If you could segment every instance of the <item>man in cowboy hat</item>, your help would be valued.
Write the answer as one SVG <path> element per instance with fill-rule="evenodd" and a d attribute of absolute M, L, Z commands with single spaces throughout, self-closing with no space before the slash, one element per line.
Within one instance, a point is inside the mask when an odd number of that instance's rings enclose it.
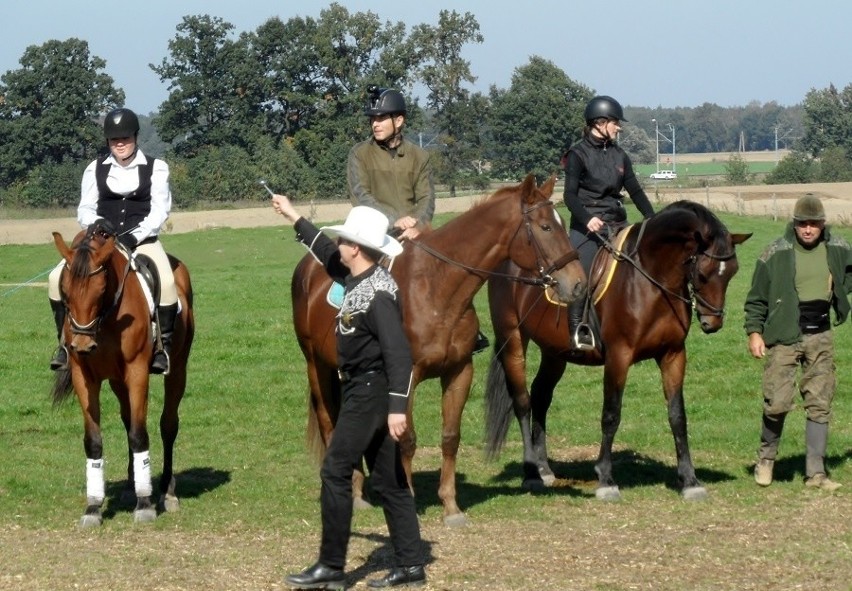
<path fill-rule="evenodd" d="M 399 438 L 406 430 L 412 367 L 410 348 L 403 327 L 397 284 L 388 271 L 377 263 L 385 256 L 392 258 L 402 252 L 401 243 L 387 235 L 389 221 L 382 212 L 366 206 L 353 207 L 343 224 L 319 229 L 299 214 L 285 195 L 273 195 L 273 208 L 294 224 L 298 240 L 307 246 L 334 280 L 345 283 L 345 297 L 337 318 L 337 345 L 342 394 L 342 402 L 333 437 L 321 469 L 321 498 L 322 536 L 318 562 L 301 572 L 285 576 L 285 583 L 297 589 L 345 589 L 344 569 L 352 519 L 351 484 L 354 469 L 363 455 L 371 472 L 374 490 L 380 495 L 397 564 L 385 577 L 368 582 L 369 587 L 387 587 L 422 583 L 426 579 L 419 526 L 413 495 L 408 486 L 398 445 Z"/>
<path fill-rule="evenodd" d="M 836 388 L 836 373 L 830 311 L 834 309 L 836 326 L 844 322 L 850 311 L 849 294 L 852 289 L 852 248 L 846 240 L 830 233 L 822 201 L 812 194 L 806 194 L 795 203 L 792 219 L 783 236 L 771 243 L 756 262 L 751 287 L 745 302 L 745 322 L 749 351 L 756 358 L 765 358 L 763 377 L 763 409 L 761 437 L 754 477 L 759 486 L 769 486 L 773 478 L 773 469 L 786 416 L 793 408 L 799 367 L 798 391 L 804 402 L 806 417 L 805 439 L 806 443 L 805 482 L 807 486 L 830 491 L 842 486 L 828 478 L 824 462 L 832 402 Z"/>

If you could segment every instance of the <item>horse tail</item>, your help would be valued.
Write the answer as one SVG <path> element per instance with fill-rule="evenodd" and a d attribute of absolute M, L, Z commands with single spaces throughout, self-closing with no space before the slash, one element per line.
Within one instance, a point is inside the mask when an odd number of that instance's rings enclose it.
<path fill-rule="evenodd" d="M 68 398 L 72 391 L 72 386 L 71 373 L 69 369 L 56 370 L 54 385 L 51 392 L 54 408 L 60 405 Z"/>
<path fill-rule="evenodd" d="M 490 460 L 496 459 L 505 444 L 512 416 L 512 399 L 507 386 L 506 371 L 499 353 L 492 357 L 489 367 L 486 384 L 485 403 L 486 425 L 485 450 L 486 458 Z"/>

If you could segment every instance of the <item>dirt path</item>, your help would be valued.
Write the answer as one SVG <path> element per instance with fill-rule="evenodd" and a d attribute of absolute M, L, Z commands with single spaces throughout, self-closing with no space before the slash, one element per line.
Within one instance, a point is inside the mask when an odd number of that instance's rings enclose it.
<path fill-rule="evenodd" d="M 670 202 L 679 199 L 695 200 L 718 210 L 745 215 L 788 217 L 797 198 L 808 192 L 815 194 L 824 200 L 829 221 L 852 226 L 852 183 L 834 183 L 799 185 L 763 185 L 698 189 L 680 189 L 673 183 L 667 181 L 649 185 L 645 188 L 652 201 Z M 166 233 L 182 233 L 223 227 L 238 228 L 272 226 L 287 223 L 267 207 L 185 212 L 174 212 L 166 224 Z M 59 231 L 68 241 L 80 229 L 74 218 L 63 218 L 28 220 L 0 220 L 0 244 L 49 244 L 52 231 Z M 330 222 L 344 219 L 350 207 L 345 201 L 303 207 L 303 211 L 316 222 Z M 467 211 L 481 196 L 438 198 L 436 208 L 438 213 Z M 553 198 L 561 199 L 561 192 Z"/>

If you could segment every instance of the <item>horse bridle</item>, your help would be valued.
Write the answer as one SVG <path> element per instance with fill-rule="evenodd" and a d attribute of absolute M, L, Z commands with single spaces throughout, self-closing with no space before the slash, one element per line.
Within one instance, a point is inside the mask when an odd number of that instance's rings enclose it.
<path fill-rule="evenodd" d="M 616 260 L 627 262 L 649 281 L 666 294 L 685 303 L 695 310 L 699 316 L 709 316 L 724 317 L 724 308 L 720 308 L 713 305 L 700 295 L 700 288 L 696 288 L 695 276 L 697 272 L 697 266 L 698 257 L 702 256 L 723 263 L 736 257 L 736 251 L 722 255 L 717 255 L 706 250 L 699 251 L 687 259 L 683 264 L 690 264 L 691 268 L 688 275 L 689 297 L 673 292 L 653 277 L 631 256 L 618 249 L 605 237 L 598 235 L 604 246 Z M 634 254 L 637 249 L 645 228 L 647 220 L 643 220 L 634 250 Z M 698 304 L 708 310 L 702 313 L 698 309 Z M 720 273 L 724 272 L 724 267 L 721 267 Z"/>
<path fill-rule="evenodd" d="M 558 282 L 551 275 L 571 262 L 580 258 L 578 252 L 572 248 L 571 251 L 560 257 L 549 266 L 545 266 L 547 261 L 542 249 L 532 230 L 532 222 L 528 214 L 541 206 L 553 206 L 553 202 L 548 199 L 526 208 L 521 206 L 522 221 L 516 230 L 512 239 L 521 231 L 521 225 L 525 226 L 528 239 L 536 253 L 536 261 L 538 277 L 534 278 L 523 277 L 486 270 L 461 263 L 452 259 L 417 240 L 410 241 L 429 254 L 444 262 L 473 273 L 493 277 L 497 277 L 521 283 L 543 287 L 550 287 Z"/>
<path fill-rule="evenodd" d="M 89 336 L 95 338 L 99 330 L 101 322 L 119 305 L 123 292 L 126 279 L 131 269 L 131 260 L 128 256 L 128 260 L 121 277 L 118 288 L 111 304 L 107 307 L 102 304 L 99 308 L 100 312 L 92 321 L 86 324 L 80 324 L 73 316 L 67 305 L 65 297 L 61 298 L 66 310 L 72 334 Z M 91 270 L 87 275 L 87 279 L 101 273 L 106 273 L 107 268 L 103 265 Z M 68 271 L 69 267 L 68 263 L 66 262 L 64 271 Z M 87 239 L 94 237 L 87 235 Z"/>
<path fill-rule="evenodd" d="M 709 316 L 724 317 L 724 309 L 714 306 L 701 296 L 700 289 L 695 287 L 696 282 L 695 277 L 698 267 L 698 257 L 703 256 L 709 259 L 719 261 L 720 265 L 719 274 L 724 273 L 724 263 L 729 260 L 733 259 L 737 254 L 734 250 L 723 255 L 717 255 L 703 250 L 690 257 L 692 267 L 689 280 L 692 298 L 695 302 L 694 306 L 699 316 Z M 701 313 L 698 309 L 698 305 L 703 306 L 708 311 Z"/>

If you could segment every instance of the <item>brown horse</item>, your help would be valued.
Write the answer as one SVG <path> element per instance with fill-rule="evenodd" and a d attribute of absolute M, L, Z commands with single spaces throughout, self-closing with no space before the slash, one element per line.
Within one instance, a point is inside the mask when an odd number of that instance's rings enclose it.
<path fill-rule="evenodd" d="M 479 205 L 405 246 L 405 251 L 392 262 L 392 273 L 400 289 L 405 327 L 411 346 L 414 364 L 412 388 L 427 378 L 440 377 L 443 393 L 442 464 L 438 494 L 443 503 L 445 524 L 455 525 L 467 521 L 456 503 L 455 472 L 462 412 L 468 397 L 473 375 L 472 355 L 478 322 L 471 300 L 500 263 L 509 259 L 526 271 L 532 284 L 551 285 L 560 301 L 568 303 L 585 294 L 585 276 L 551 201 L 555 177 L 538 188 L 532 175 L 519 185 L 500 189 Z M 336 311 L 325 299 L 332 281 L 309 253 L 294 270 L 292 292 L 295 329 L 306 360 L 311 399 L 307 437 L 323 452 L 329 443 L 341 402 L 334 329 Z M 404 468 L 411 484 L 411 463 L 417 447 L 410 406 L 408 410 L 409 430 L 401 444 Z M 352 495 L 359 499 L 362 478 L 356 478 Z"/>
<path fill-rule="evenodd" d="M 128 487 L 134 486 L 136 498 L 134 518 L 137 523 L 156 519 L 157 511 L 151 500 L 152 491 L 147 424 L 149 370 L 153 349 L 152 314 L 138 274 L 132 270 L 129 260 L 116 246 L 116 237 L 96 225 L 76 236 L 70 249 L 59 233 L 53 232 L 55 245 L 65 262 L 60 284 L 66 309 L 65 340 L 69 347 L 69 369 L 57 372 L 53 393 L 54 404 L 58 404 L 68 397 L 73 386 L 83 413 L 84 423 L 84 447 L 87 459 L 87 507 L 80 521 L 82 527 L 101 525 L 102 521 L 101 508 L 104 500 L 103 449 L 101 430 L 100 393 L 103 380 L 108 381 L 119 402 L 121 418 L 126 428 L 129 448 Z M 175 325 L 169 375 L 164 376 L 165 394 L 160 426 L 164 454 L 162 475 L 159 481 L 161 510 L 176 511 L 179 505 L 173 473 L 173 450 L 179 427 L 178 408 L 185 390 L 187 362 L 194 334 L 191 281 L 187 269 L 178 259 L 170 257 L 182 310 Z"/>
<path fill-rule="evenodd" d="M 603 352 L 570 350 L 566 311 L 542 298 L 540 292 L 520 283 L 498 277 L 489 282 L 490 308 L 496 337 L 495 354 L 489 369 L 486 391 L 486 451 L 493 457 L 504 445 L 512 407 L 519 422 L 524 446 L 524 486 L 533 488 L 551 484 L 555 478 L 546 458 L 546 415 L 556 386 L 568 363 L 604 366 L 602 426 L 602 440 L 596 468 L 599 480 L 596 496 L 603 499 L 618 499 L 619 492 L 612 475 L 612 445 L 620 421 L 623 395 L 630 366 L 641 360 L 654 359 L 659 367 L 678 460 L 678 473 L 685 499 L 705 498 L 706 491 L 696 477 L 689 450 L 683 388 L 686 365 L 686 342 L 693 305 L 704 333 L 713 333 L 722 327 L 727 286 L 738 269 L 735 247 L 752 234 L 731 234 L 717 217 L 702 205 L 682 200 L 667 207 L 642 224 L 631 227 L 623 245 L 599 252 L 589 277 L 589 296 L 593 303 Z M 540 347 L 541 361 L 530 392 L 527 388 L 525 356 L 530 339 Z M 524 277 L 522 269 L 502 269 L 513 276 Z"/>

